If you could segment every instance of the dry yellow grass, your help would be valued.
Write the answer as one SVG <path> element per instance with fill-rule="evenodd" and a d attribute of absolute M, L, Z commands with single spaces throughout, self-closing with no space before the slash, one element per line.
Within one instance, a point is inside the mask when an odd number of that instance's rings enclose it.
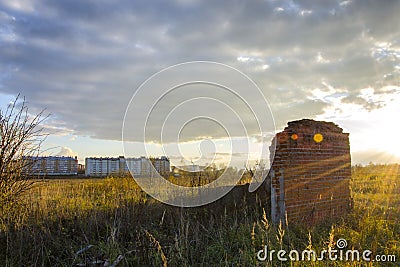
<path fill-rule="evenodd" d="M 6 266 L 24 266 L 28 265 L 51 266 L 72 266 L 79 263 L 83 266 L 94 266 L 92 262 L 119 262 L 118 266 L 190 266 L 199 265 L 222 266 L 230 265 L 241 266 L 259 266 L 265 264 L 257 261 L 255 253 L 266 244 L 273 249 L 303 249 L 308 246 L 321 250 L 330 246 L 339 238 L 345 238 L 351 247 L 359 249 L 371 249 L 375 253 L 396 255 L 400 261 L 400 178 L 398 165 L 378 166 L 373 165 L 365 167 L 353 167 L 353 175 L 351 185 L 354 202 L 354 210 L 347 218 L 315 227 L 307 228 L 291 225 L 280 228 L 269 224 L 268 217 L 261 207 L 247 205 L 244 201 L 228 207 L 217 202 L 204 207 L 188 209 L 177 208 L 162 204 L 150 198 L 140 190 L 132 178 L 48 180 L 38 182 L 26 197 L 25 209 L 19 211 L 16 217 L 0 231 L 0 263 Z M 325 266 L 329 263 L 333 266 L 356 266 L 360 263 L 328 262 L 314 262 L 313 266 Z M 309 263 L 293 263 L 293 266 L 308 266 Z M 396 266 L 396 263 L 386 263 L 382 266 Z M 368 266 L 381 266 L 376 262 Z M 281 263 L 274 261 L 273 266 Z"/>

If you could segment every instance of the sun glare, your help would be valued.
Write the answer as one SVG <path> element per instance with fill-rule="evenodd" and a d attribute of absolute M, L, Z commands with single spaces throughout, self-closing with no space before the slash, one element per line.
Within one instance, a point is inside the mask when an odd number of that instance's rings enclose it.
<path fill-rule="evenodd" d="M 374 126 L 378 129 L 381 129 L 381 134 L 378 143 L 380 147 L 391 154 L 396 155 L 394 156 L 400 157 L 400 138 L 397 136 L 400 132 L 399 113 L 400 115 L 400 96 L 398 96 L 396 100 L 387 104 L 387 106 L 377 112 L 375 120 L 376 125 Z"/>

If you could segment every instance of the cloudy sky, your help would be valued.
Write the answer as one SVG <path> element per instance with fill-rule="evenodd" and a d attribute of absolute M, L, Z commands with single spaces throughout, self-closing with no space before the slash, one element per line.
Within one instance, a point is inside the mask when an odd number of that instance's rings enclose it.
<path fill-rule="evenodd" d="M 213 61 L 229 65 L 248 75 L 260 88 L 268 101 L 278 130 L 283 129 L 287 121 L 304 118 L 312 118 L 336 122 L 350 134 L 353 163 L 384 162 L 399 162 L 400 154 L 399 127 L 400 101 L 400 34 L 399 27 L 400 1 L 328 1 L 304 0 L 300 1 L 276 0 L 252 1 L 149 1 L 49 1 L 0 1 L 0 107 L 4 108 L 18 93 L 26 97 L 32 112 L 45 108 L 51 115 L 45 126 L 52 134 L 45 143 L 46 153 L 57 154 L 76 154 L 82 162 L 86 156 L 117 156 L 122 154 L 121 131 L 125 111 L 134 92 L 148 77 L 169 66 L 188 61 Z M 200 128 L 197 136 L 188 130 L 186 142 L 206 135 L 212 126 Z"/>

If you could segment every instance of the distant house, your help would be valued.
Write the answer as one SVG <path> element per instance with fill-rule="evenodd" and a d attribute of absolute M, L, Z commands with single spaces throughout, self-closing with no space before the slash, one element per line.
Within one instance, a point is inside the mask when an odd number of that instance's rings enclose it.
<path fill-rule="evenodd" d="M 85 165 L 83 164 L 78 164 L 78 174 L 84 174 L 85 172 Z"/>

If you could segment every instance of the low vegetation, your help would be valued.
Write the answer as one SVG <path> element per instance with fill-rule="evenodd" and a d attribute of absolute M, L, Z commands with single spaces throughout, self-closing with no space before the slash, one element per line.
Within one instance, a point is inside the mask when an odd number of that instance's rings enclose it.
<path fill-rule="evenodd" d="M 5 215 L 11 216 L 18 212 L 19 204 L 22 196 L 30 189 L 33 184 L 29 174 L 35 174 L 32 169 L 33 163 L 29 158 L 33 156 L 37 156 L 40 150 L 40 146 L 46 136 L 40 124 L 47 118 L 42 111 L 33 116 L 29 110 L 24 99 L 17 96 L 15 100 L 8 105 L 4 110 L 0 109 L 0 224 Z"/>
<path fill-rule="evenodd" d="M 357 166 L 353 167 L 351 186 L 354 203 L 354 208 L 347 218 L 339 218 L 334 222 L 328 222 L 312 227 L 292 225 L 271 225 L 268 215 L 269 211 L 260 206 L 248 205 L 242 200 L 231 203 L 216 202 L 200 208 L 177 208 L 162 204 L 148 196 L 138 188 L 133 179 L 127 178 L 50 180 L 38 181 L 25 197 L 24 203 L 13 215 L 3 219 L 0 232 L 0 261 L 3 266 L 282 266 L 398 266 L 400 259 L 400 182 L 399 165 L 370 165 L 365 167 Z M 269 249 L 299 250 L 312 249 L 319 251 L 336 247 L 336 241 L 340 238 L 346 239 L 348 249 L 371 250 L 375 254 L 395 255 L 398 263 L 358 262 L 334 261 L 279 262 L 275 256 L 272 262 L 258 260 L 256 255 L 266 244 Z"/>

